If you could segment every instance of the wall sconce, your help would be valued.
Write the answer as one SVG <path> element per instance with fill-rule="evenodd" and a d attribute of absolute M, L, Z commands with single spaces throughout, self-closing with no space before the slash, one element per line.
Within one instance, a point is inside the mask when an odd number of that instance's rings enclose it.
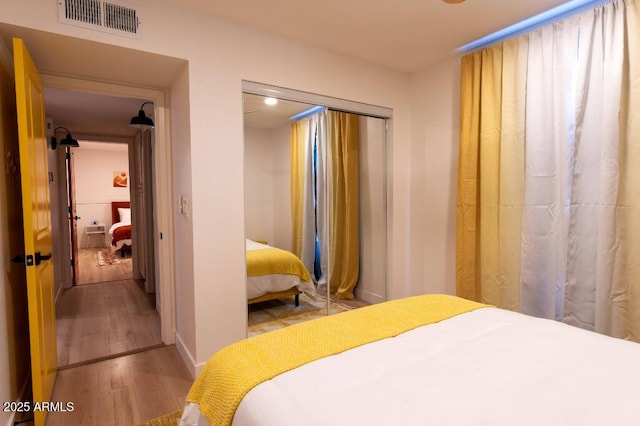
<path fill-rule="evenodd" d="M 54 129 L 53 135 L 51 138 L 51 149 L 56 149 L 57 146 L 70 147 L 78 147 L 80 146 L 77 140 L 72 138 L 69 130 L 64 127 L 58 127 Z M 55 134 L 58 129 L 62 129 L 67 132 L 65 137 L 58 144 Z"/>
<path fill-rule="evenodd" d="M 154 123 L 152 119 L 146 116 L 145 112 L 143 110 L 144 105 L 149 104 L 153 104 L 153 102 L 147 101 L 149 102 L 144 102 L 141 106 L 137 116 L 132 117 L 130 121 L 130 126 L 133 127 L 142 129 L 149 128 L 154 128 Z"/>

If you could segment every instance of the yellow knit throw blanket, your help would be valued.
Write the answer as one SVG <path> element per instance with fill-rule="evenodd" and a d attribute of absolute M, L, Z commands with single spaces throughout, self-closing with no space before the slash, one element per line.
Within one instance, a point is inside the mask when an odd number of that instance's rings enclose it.
<path fill-rule="evenodd" d="M 311 280 L 310 275 L 306 268 L 299 258 L 292 253 L 281 249 L 270 247 L 270 248 L 247 250 L 246 254 L 247 258 L 247 276 L 257 276 L 271 274 L 281 274 L 296 275 L 306 282 Z"/>
<path fill-rule="evenodd" d="M 424 295 L 386 302 L 294 325 L 237 342 L 219 351 L 208 360 L 192 387 L 187 397 L 187 402 L 199 403 L 200 412 L 214 425 L 229 425 L 242 398 L 255 386 L 280 374 L 318 359 L 345 351 L 381 339 L 393 337 L 426 324 L 435 323 L 462 313 L 489 306 L 448 295 Z"/>

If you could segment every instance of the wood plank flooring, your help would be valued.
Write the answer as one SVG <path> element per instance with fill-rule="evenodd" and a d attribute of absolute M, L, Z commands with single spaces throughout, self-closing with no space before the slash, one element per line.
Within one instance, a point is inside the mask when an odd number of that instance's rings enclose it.
<path fill-rule="evenodd" d="M 106 282 L 110 281 L 132 279 L 132 260 L 130 256 L 124 259 L 120 259 L 120 263 L 111 265 L 99 266 L 97 259 L 98 252 L 103 250 L 110 251 L 110 248 L 91 248 L 87 249 L 81 249 L 78 251 L 77 268 L 77 285 L 81 285 Z"/>
<path fill-rule="evenodd" d="M 72 401 L 75 409 L 71 412 L 50 412 L 46 426 L 69 425 L 124 425 L 131 426 L 182 409 L 189 389 L 193 381 L 178 352 L 173 345 L 59 371 L 54 390 L 52 400 L 66 403 Z"/>
<path fill-rule="evenodd" d="M 131 279 L 130 266 L 127 280 L 122 268 L 98 266 L 95 260 L 97 250 L 84 250 L 84 263 L 80 262 L 79 273 L 85 282 L 108 281 L 73 287 L 63 291 L 57 304 L 57 334 L 59 369 L 51 400 L 55 402 L 73 403 L 73 411 L 49 413 L 46 425 L 134 425 L 183 408 L 186 396 L 193 380 L 174 346 L 162 346 L 160 330 L 160 318 L 155 308 L 155 295 L 144 293 L 143 283 Z"/>
<path fill-rule="evenodd" d="M 57 306 L 57 332 L 58 360 L 59 366 L 79 363 L 162 344 L 160 330 L 160 318 L 155 308 L 155 295 L 145 293 L 138 282 L 130 279 L 75 287 L 63 291 Z"/>

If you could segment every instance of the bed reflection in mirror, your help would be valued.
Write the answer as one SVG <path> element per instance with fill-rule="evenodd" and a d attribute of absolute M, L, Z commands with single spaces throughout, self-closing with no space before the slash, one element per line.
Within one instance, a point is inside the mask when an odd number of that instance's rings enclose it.
<path fill-rule="evenodd" d="M 247 266 L 248 336 L 255 335 L 307 320 L 380 302 L 385 300 L 387 255 L 386 119 L 337 111 L 322 105 L 279 99 L 275 101 L 259 94 L 243 93 L 244 127 L 245 228 Z"/>

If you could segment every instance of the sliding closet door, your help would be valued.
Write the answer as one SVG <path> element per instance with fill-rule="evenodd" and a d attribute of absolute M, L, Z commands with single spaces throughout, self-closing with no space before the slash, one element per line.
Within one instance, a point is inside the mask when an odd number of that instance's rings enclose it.
<path fill-rule="evenodd" d="M 386 196 L 386 175 L 385 146 L 386 120 L 379 118 L 360 116 L 360 131 L 359 179 L 360 225 L 360 272 L 358 285 L 355 291 L 356 298 L 370 303 L 378 303 L 386 300 L 386 254 L 387 240 L 386 236 L 387 222 L 386 213 L 387 209 Z"/>
<path fill-rule="evenodd" d="M 284 90 L 287 94 L 273 106 L 266 106 L 265 95 L 253 84 L 246 83 L 252 89 L 243 95 L 244 121 L 245 236 L 294 253 L 302 258 L 297 242 L 300 232 L 296 225 L 301 219 L 294 219 L 294 205 L 300 205 L 296 198 L 300 190 L 297 185 L 306 188 L 304 200 L 311 199 L 311 207 L 303 208 L 307 218 L 313 216 L 310 229 L 315 229 L 317 244 L 316 257 L 313 248 L 303 251 L 311 254 L 311 260 L 304 262 L 317 285 L 318 298 L 300 297 L 302 303 L 311 302 L 316 308 L 294 307 L 291 296 L 268 302 L 271 306 L 283 305 L 285 310 L 298 311 L 318 310 L 317 303 L 321 301 L 325 315 L 343 311 L 345 305 L 356 306 L 384 301 L 387 269 L 387 118 L 377 118 L 359 113 L 358 108 L 378 117 L 391 117 L 391 110 L 327 97 L 313 97 L 308 100 L 292 101 L 298 94 L 304 98 L 306 94 L 273 87 L 269 88 L 269 96 Z M 338 256 L 355 258 L 355 266 L 350 269 L 348 282 L 356 285 L 349 290 L 358 299 L 353 302 L 337 298 L 335 285 L 343 280 L 343 272 L 338 270 L 344 260 L 336 260 Z M 253 334 L 255 319 L 270 318 L 269 306 L 255 304 L 249 307 L 249 335 Z M 349 115 L 349 125 L 331 127 L 331 114 Z M 339 106 L 335 111 L 331 108 L 335 102 L 346 102 L 358 112 L 343 113 L 351 109 Z M 343 219 L 350 212 L 356 214 L 346 227 Z M 300 165 L 305 164 L 304 183 L 292 184 L 301 181 Z M 304 139 L 305 153 L 300 154 L 299 139 Z M 310 131 L 303 137 L 297 134 L 308 127 Z M 345 238 L 345 228 L 356 230 Z M 253 280 L 247 277 L 247 285 L 251 288 Z M 337 283 L 328 286 L 329 277 Z M 345 205 L 338 208 L 337 199 Z M 349 141 L 335 142 L 346 137 Z M 327 101 L 325 105 L 316 101 Z"/>

